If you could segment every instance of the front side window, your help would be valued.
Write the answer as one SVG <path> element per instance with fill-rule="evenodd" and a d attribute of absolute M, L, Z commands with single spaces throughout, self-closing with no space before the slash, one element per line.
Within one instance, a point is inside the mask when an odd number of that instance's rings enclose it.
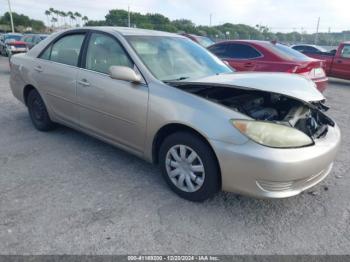
<path fill-rule="evenodd" d="M 128 67 L 133 68 L 133 64 L 126 53 L 122 47 L 114 38 L 107 35 L 98 33 L 92 33 L 88 46 L 86 57 L 86 69 L 108 74 L 110 66 L 124 66 Z"/>
<path fill-rule="evenodd" d="M 342 52 L 341 53 L 341 57 L 346 58 L 350 58 L 350 45 L 345 45 L 343 48 Z"/>
<path fill-rule="evenodd" d="M 238 59 L 251 59 L 261 57 L 261 54 L 254 48 L 248 45 L 242 44 L 230 44 L 228 47 L 228 56 L 229 58 Z"/>
<path fill-rule="evenodd" d="M 78 60 L 80 51 L 84 38 L 84 34 L 76 34 L 72 35 L 68 35 L 63 37 L 53 44 L 52 47 L 47 48 L 44 53 L 39 57 L 43 59 L 48 59 L 52 61 L 60 63 L 74 66 L 78 66 Z"/>
<path fill-rule="evenodd" d="M 233 71 L 218 58 L 205 49 L 196 44 L 192 41 L 188 39 L 180 37 L 156 36 L 126 36 L 126 38 L 144 63 L 157 79 L 162 80 L 160 81 L 183 80 L 189 78 L 195 79 L 222 73 L 230 73 Z"/>

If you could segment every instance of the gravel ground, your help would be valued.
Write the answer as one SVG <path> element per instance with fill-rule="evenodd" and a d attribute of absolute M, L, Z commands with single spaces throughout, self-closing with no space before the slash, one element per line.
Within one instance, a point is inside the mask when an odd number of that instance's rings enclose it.
<path fill-rule="evenodd" d="M 285 200 L 257 200 L 229 193 L 220 193 L 215 198 L 200 204 L 185 201 L 173 194 L 164 183 L 157 168 L 125 152 L 73 130 L 61 127 L 51 133 L 41 133 L 35 130 L 31 124 L 25 107 L 12 96 L 8 85 L 9 73 L 7 58 L 0 57 L 0 254 L 165 254 L 311 254 L 350 254 L 350 133 L 349 129 L 350 115 L 350 82 L 333 80 L 325 95 L 331 108 L 329 113 L 337 122 L 342 130 L 343 140 L 333 171 L 328 178 L 309 192 Z"/>

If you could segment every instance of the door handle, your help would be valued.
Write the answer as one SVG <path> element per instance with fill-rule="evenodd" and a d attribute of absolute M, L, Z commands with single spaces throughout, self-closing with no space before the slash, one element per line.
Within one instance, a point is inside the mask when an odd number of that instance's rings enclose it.
<path fill-rule="evenodd" d="M 42 72 L 43 70 L 41 66 L 36 66 L 38 67 L 34 67 L 34 71 L 35 70 L 38 72 Z"/>
<path fill-rule="evenodd" d="M 255 65 L 252 63 L 246 63 L 245 62 L 244 67 L 250 68 L 248 67 L 252 67 Z"/>
<path fill-rule="evenodd" d="M 90 83 L 85 79 L 81 79 L 83 80 L 78 81 L 78 85 L 79 84 L 83 86 L 90 86 Z"/>
<path fill-rule="evenodd" d="M 338 61 L 336 62 L 340 64 L 344 62 L 341 60 L 336 60 Z"/>

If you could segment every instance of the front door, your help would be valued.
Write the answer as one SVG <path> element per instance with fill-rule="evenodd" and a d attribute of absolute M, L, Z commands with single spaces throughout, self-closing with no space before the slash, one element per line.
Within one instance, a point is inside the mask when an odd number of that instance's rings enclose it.
<path fill-rule="evenodd" d="M 85 58 L 83 60 L 83 69 L 80 70 L 77 80 L 77 92 L 80 116 L 80 122 L 82 127 L 98 135 L 122 145 L 130 148 L 135 151 L 142 152 L 144 142 L 147 118 L 148 94 L 148 88 L 146 84 L 137 84 L 121 80 L 117 80 L 110 78 L 108 70 L 110 66 L 126 66 L 134 69 L 134 65 L 122 46 L 113 36 L 103 33 L 92 33 L 88 44 Z"/>
<path fill-rule="evenodd" d="M 332 70 L 332 76 L 333 76 L 346 79 L 350 79 L 350 45 L 346 43 L 340 53 L 340 56 L 337 56 L 334 58 Z"/>

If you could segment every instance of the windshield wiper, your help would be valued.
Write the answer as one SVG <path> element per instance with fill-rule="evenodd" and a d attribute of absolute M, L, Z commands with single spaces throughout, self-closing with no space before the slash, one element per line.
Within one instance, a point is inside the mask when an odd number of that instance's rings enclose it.
<path fill-rule="evenodd" d="M 173 82 L 185 80 L 189 78 L 189 77 L 182 76 L 184 77 L 180 77 L 176 79 L 164 80 L 162 81 L 165 82 Z"/>

